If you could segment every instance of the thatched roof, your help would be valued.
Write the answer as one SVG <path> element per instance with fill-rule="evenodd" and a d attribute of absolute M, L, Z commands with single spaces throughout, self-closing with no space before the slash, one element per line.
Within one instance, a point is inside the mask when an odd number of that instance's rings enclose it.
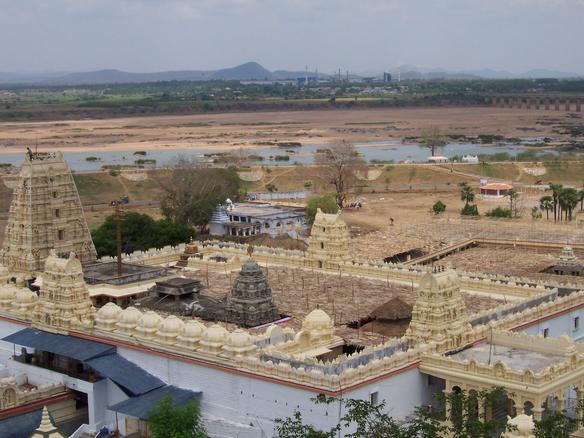
<path fill-rule="evenodd" d="M 378 307 L 372 311 L 370 316 L 375 319 L 382 320 L 397 320 L 411 318 L 412 312 L 412 305 L 409 304 L 396 297 L 390 300 Z"/>

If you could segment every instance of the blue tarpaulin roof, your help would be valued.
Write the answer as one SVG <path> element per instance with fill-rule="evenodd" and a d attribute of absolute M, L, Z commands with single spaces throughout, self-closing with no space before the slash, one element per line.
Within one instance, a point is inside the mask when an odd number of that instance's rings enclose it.
<path fill-rule="evenodd" d="M 138 395 L 146 393 L 154 389 L 159 388 L 165 385 L 162 381 L 148 373 L 138 366 L 122 357 L 116 353 L 98 357 L 85 361 L 85 363 L 95 370 L 101 375 L 110 379 L 133 395 Z"/>
<path fill-rule="evenodd" d="M 3 338 L 2 340 L 8 342 L 49 352 L 81 361 L 86 361 L 92 358 L 105 355 L 110 354 L 115 352 L 115 347 L 105 344 L 100 343 L 71 336 L 55 334 L 32 328 L 26 328 Z"/>
<path fill-rule="evenodd" d="M 140 419 L 146 420 L 152 407 L 159 403 L 162 397 L 167 394 L 171 395 L 173 406 L 182 406 L 194 399 L 200 399 L 201 392 L 195 392 L 183 389 L 173 386 L 165 386 L 153 390 L 147 393 L 129 399 L 108 407 L 109 410 Z"/>

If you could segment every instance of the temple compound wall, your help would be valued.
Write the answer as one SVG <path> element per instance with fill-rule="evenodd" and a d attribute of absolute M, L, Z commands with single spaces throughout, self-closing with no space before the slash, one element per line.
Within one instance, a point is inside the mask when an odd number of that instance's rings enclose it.
<path fill-rule="evenodd" d="M 44 268 L 44 263 L 51 249 L 61 253 L 75 252 L 82 262 L 96 260 L 96 253 L 84 215 L 82 207 L 72 175 L 60 151 L 54 154 L 40 153 L 25 156 L 14 190 L 5 232 L 4 246 L 0 253 L 0 262 L 13 271 L 28 272 L 41 272 Z"/>

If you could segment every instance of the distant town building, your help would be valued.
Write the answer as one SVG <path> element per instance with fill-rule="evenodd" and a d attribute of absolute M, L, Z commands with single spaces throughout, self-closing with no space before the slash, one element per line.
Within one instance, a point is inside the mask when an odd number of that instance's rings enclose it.
<path fill-rule="evenodd" d="M 297 238 L 300 231 L 306 230 L 304 211 L 300 209 L 286 207 L 274 206 L 268 203 L 232 203 L 228 200 L 224 205 L 218 205 L 215 210 L 209 223 L 210 233 L 213 236 L 247 237 L 267 234 L 273 237 L 286 234 L 292 238 Z"/>
<path fill-rule="evenodd" d="M 392 78 L 392 77 L 391 73 L 387 72 L 384 72 L 383 75 L 383 82 L 391 82 Z"/>

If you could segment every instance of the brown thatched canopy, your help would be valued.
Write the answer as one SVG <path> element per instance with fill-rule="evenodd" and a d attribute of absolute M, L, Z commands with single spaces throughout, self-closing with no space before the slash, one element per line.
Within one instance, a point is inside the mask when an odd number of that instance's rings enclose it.
<path fill-rule="evenodd" d="M 372 311 L 370 316 L 375 319 L 380 320 L 389 320 L 391 321 L 396 320 L 407 319 L 411 318 L 412 310 L 412 305 L 409 304 L 396 297 L 390 300 L 378 307 Z"/>

